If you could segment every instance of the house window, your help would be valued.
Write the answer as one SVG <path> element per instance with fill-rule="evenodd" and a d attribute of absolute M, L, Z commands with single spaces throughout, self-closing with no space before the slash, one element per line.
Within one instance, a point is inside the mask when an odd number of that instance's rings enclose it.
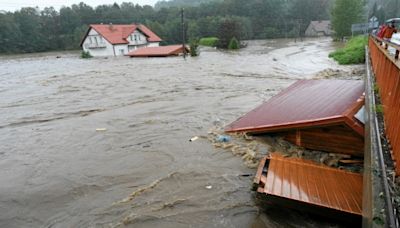
<path fill-rule="evenodd" d="M 103 43 L 103 39 L 100 35 L 100 42 Z"/>
<path fill-rule="evenodd" d="M 140 41 L 141 40 L 141 36 L 139 34 L 138 36 L 138 40 Z"/>
<path fill-rule="evenodd" d="M 130 35 L 130 40 L 133 41 L 133 37 L 134 36 Z"/>
<path fill-rule="evenodd" d="M 137 35 L 135 33 L 134 38 L 136 42 L 137 40 Z"/>
<path fill-rule="evenodd" d="M 92 37 L 89 37 L 89 43 L 92 44 Z"/>

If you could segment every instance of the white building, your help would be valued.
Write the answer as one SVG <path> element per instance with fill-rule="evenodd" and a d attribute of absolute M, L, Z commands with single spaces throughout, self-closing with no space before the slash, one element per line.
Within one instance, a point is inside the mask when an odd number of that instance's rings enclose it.
<path fill-rule="evenodd" d="M 88 51 L 93 56 L 120 56 L 128 54 L 131 51 L 143 47 L 157 47 L 162 40 L 153 32 L 145 26 L 141 24 L 120 25 L 92 24 L 89 28 L 81 42 L 80 46 L 82 47 L 84 51 Z"/>

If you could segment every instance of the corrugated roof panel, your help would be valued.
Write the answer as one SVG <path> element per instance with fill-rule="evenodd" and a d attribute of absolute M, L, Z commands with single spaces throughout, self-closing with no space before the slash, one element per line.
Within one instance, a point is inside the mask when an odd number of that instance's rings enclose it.
<path fill-rule="evenodd" d="M 307 204 L 316 205 L 361 216 L 362 206 L 362 175 L 317 164 L 313 162 L 294 158 L 285 158 L 279 155 L 273 154 L 269 159 L 269 165 L 265 184 L 262 192 L 271 195 L 301 202 Z"/>
<path fill-rule="evenodd" d="M 300 125 L 309 126 L 313 126 L 318 124 L 343 122 L 343 119 L 348 111 L 356 104 L 358 99 L 363 95 L 364 90 L 363 81 L 343 80 L 300 80 L 266 102 L 232 123 L 226 127 L 226 131 L 231 132 L 238 131 L 261 132 L 266 132 L 287 127 Z"/>

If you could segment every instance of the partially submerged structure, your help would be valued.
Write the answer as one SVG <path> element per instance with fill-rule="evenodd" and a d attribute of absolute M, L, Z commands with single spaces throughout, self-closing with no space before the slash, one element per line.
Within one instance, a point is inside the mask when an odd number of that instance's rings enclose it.
<path fill-rule="evenodd" d="M 361 118 L 356 115 L 362 108 L 364 101 L 364 81 L 338 80 L 300 80 L 289 87 L 263 104 L 227 126 L 225 130 L 228 132 L 245 132 L 255 134 L 273 133 L 282 136 L 288 141 L 299 146 L 309 149 L 330 152 L 346 154 L 362 157 L 364 149 L 364 127 Z"/>
<path fill-rule="evenodd" d="M 331 22 L 328 20 L 323 20 L 321 21 L 311 21 L 305 32 L 305 35 L 311 37 L 330 36 L 332 33 Z"/>
<path fill-rule="evenodd" d="M 313 162 L 295 158 L 284 158 L 277 154 L 273 154 L 264 158 L 261 162 L 254 180 L 254 186 L 258 193 L 264 194 L 266 199 L 271 203 L 275 203 L 284 205 L 295 208 L 300 208 L 325 216 L 335 216 L 337 218 L 361 224 L 363 178 L 361 174 L 346 171 L 328 167 Z"/>
<path fill-rule="evenodd" d="M 360 157 L 364 156 L 364 121 L 362 112 L 364 103 L 364 82 L 347 80 L 300 80 L 295 83 L 258 107 L 226 127 L 226 132 L 245 132 L 255 134 L 273 134 L 284 137 L 288 141 L 307 149 L 344 154 Z M 362 212 L 363 175 L 329 167 L 315 162 L 297 158 L 286 158 L 276 153 L 272 153 L 261 160 L 254 181 L 255 189 L 270 203 L 275 203 L 320 214 L 361 224 Z"/>
<path fill-rule="evenodd" d="M 155 33 L 145 26 L 141 24 L 113 25 L 114 24 L 91 24 L 88 29 L 80 44 L 84 51 L 88 51 L 93 56 L 122 56 L 128 54 L 130 51 L 145 47 L 157 47 L 162 40 Z"/>
<path fill-rule="evenodd" d="M 185 46 L 185 49 L 183 45 L 167 45 L 169 46 L 151 47 L 141 48 L 128 53 L 128 56 L 133 57 L 158 57 L 177 56 L 183 54 L 185 50 L 187 54 L 189 51 L 188 47 Z"/>

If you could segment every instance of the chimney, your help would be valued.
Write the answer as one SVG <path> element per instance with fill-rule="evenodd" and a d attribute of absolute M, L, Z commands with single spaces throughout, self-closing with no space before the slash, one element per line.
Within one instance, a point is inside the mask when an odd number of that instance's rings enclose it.
<path fill-rule="evenodd" d="M 109 23 L 109 30 L 111 30 L 112 32 L 113 28 L 113 24 L 111 23 Z"/>

